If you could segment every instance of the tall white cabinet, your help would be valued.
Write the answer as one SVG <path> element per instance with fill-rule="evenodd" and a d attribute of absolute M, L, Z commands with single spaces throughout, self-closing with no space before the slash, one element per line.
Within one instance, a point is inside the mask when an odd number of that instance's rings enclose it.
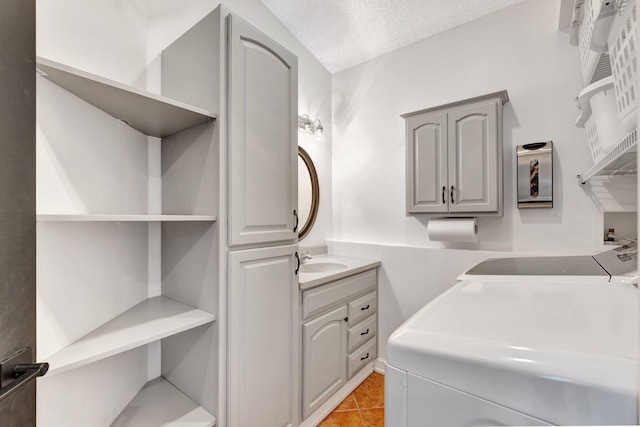
<path fill-rule="evenodd" d="M 229 16 L 229 139 L 228 187 L 229 301 L 228 426 L 297 426 L 300 414 L 299 290 L 297 275 L 300 261 L 297 252 L 297 58 L 281 46 L 236 16 Z"/>
<path fill-rule="evenodd" d="M 38 380 L 38 426 L 207 426 L 296 425 L 299 417 L 299 333 L 297 269 L 297 58 L 220 6 L 162 51 L 162 95 L 152 94 L 42 57 L 38 62 L 38 296 L 38 359 L 51 362 L 50 374 Z"/>

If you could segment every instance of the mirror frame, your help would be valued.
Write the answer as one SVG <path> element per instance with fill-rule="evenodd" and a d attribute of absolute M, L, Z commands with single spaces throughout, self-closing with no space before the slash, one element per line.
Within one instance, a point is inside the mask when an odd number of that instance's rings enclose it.
<path fill-rule="evenodd" d="M 311 207 L 309 212 L 309 216 L 299 232 L 298 239 L 301 240 L 308 235 L 316 220 L 318 214 L 320 194 L 319 182 L 317 172 L 314 164 L 308 152 L 298 145 L 298 156 L 302 159 L 306 166 L 310 177 L 312 194 Z"/>

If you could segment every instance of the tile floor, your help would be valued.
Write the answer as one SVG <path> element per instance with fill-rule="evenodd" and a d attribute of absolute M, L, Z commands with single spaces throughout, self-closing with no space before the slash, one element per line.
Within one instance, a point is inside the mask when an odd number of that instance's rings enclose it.
<path fill-rule="evenodd" d="M 369 377 L 348 396 L 344 399 L 342 403 L 317 426 L 319 427 L 384 427 L 384 376 L 374 371 Z"/>

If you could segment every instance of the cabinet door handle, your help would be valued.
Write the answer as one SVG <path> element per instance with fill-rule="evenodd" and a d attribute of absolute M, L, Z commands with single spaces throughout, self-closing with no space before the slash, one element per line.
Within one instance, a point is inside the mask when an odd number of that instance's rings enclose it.
<path fill-rule="evenodd" d="M 368 334 L 370 330 L 368 329 L 364 332 L 363 332 L 360 334 L 361 336 L 366 335 Z"/>
<path fill-rule="evenodd" d="M 454 204 L 455 204 L 454 195 L 454 187 L 452 184 L 450 192 L 451 199 L 451 203 Z"/>
<path fill-rule="evenodd" d="M 445 204 L 446 202 L 445 198 L 446 190 L 446 186 L 443 186 L 442 189 L 442 203 Z"/>
<path fill-rule="evenodd" d="M 297 232 L 299 223 L 299 219 L 297 211 L 294 208 L 293 213 L 293 214 L 295 218 L 295 224 L 293 230 L 294 233 Z"/>
<path fill-rule="evenodd" d="M 360 358 L 361 361 L 364 360 L 368 359 L 370 354 L 368 353 L 367 352 L 365 356 Z"/>
<path fill-rule="evenodd" d="M 295 275 L 299 275 L 298 274 L 300 267 L 301 262 L 299 257 L 298 252 L 295 252 L 295 257 L 297 261 L 297 266 L 295 271 Z"/>
<path fill-rule="evenodd" d="M 367 306 L 361 308 L 361 312 L 362 311 L 366 310 L 370 308 L 370 307 L 369 303 Z"/>
<path fill-rule="evenodd" d="M 344 322 L 348 322 L 349 318 L 348 320 L 348 317 L 346 317 L 342 320 L 344 320 Z"/>

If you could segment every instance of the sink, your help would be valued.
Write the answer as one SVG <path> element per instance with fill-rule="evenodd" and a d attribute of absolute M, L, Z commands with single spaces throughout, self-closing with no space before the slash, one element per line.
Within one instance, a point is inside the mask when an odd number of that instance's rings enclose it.
<path fill-rule="evenodd" d="M 332 272 L 344 270 L 348 268 L 346 264 L 335 262 L 315 262 L 311 263 L 303 264 L 300 267 L 300 273 L 319 273 Z"/>

